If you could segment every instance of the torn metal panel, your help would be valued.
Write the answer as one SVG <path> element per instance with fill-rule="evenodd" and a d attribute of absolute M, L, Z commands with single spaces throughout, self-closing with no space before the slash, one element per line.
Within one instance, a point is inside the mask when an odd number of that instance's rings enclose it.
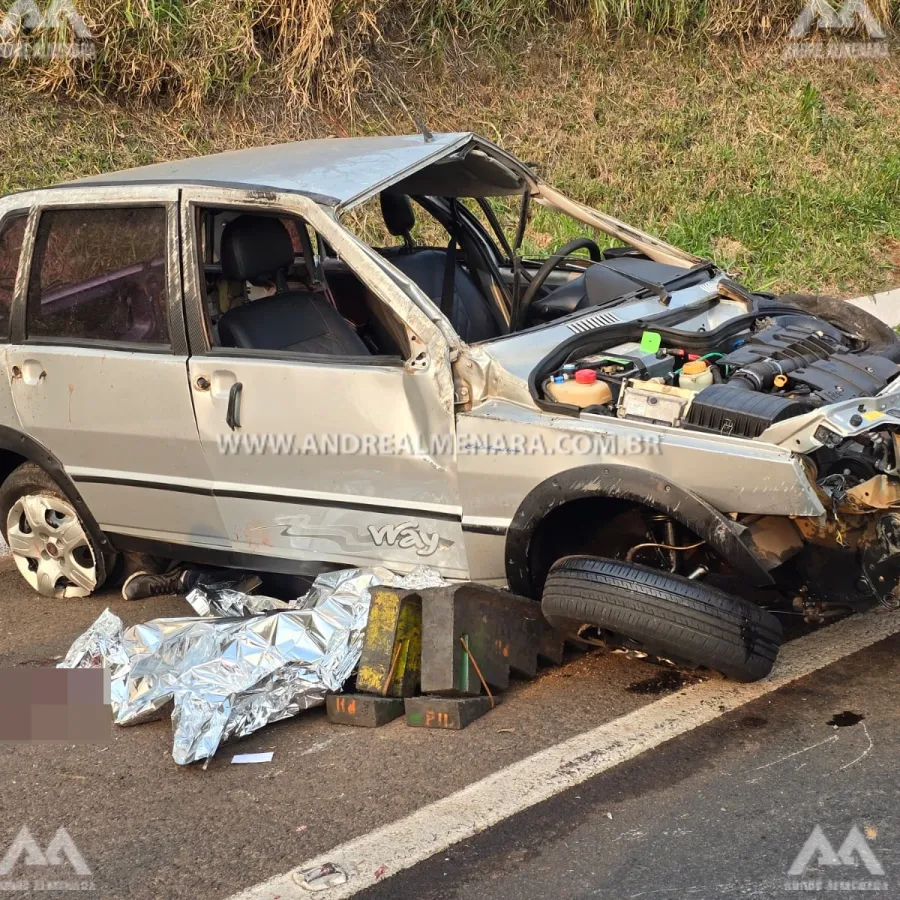
<path fill-rule="evenodd" d="M 766 516 L 747 524 L 746 536 L 749 544 L 768 568 L 775 568 L 802 551 L 804 544 L 803 539 L 794 522 L 790 518 L 774 516 Z"/>
<path fill-rule="evenodd" d="M 536 409 L 527 381 L 511 373 L 495 359 L 487 348 L 478 345 L 463 348 L 453 366 L 457 381 L 457 402 L 467 410 L 477 406 L 488 398 L 502 399 Z M 464 396 L 460 394 L 460 386 L 465 388 Z"/>
<path fill-rule="evenodd" d="M 579 202 L 572 200 L 548 185 L 542 182 L 532 192 L 533 198 L 539 203 L 559 210 L 586 224 L 641 250 L 653 260 L 685 268 L 690 268 L 702 262 L 701 258 L 678 248 L 648 234 L 613 217 L 595 210 Z"/>
<path fill-rule="evenodd" d="M 847 491 L 841 499 L 841 508 L 861 513 L 877 510 L 894 509 L 900 507 L 900 480 L 882 473 L 862 483 Z"/>
<path fill-rule="evenodd" d="M 809 453 L 826 445 L 828 441 L 837 438 L 847 438 L 887 426 L 900 427 L 900 410 L 893 407 L 888 390 L 900 389 L 900 379 L 896 379 L 876 398 L 853 399 L 832 404 L 797 417 L 787 419 L 770 426 L 756 439 L 788 448 L 797 453 Z"/>

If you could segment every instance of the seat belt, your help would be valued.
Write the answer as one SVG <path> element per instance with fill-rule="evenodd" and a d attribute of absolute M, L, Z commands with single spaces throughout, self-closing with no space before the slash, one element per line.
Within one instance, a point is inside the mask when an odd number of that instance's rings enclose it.
<path fill-rule="evenodd" d="M 446 250 L 446 259 L 442 287 L 440 307 L 442 313 L 452 322 L 452 316 L 455 298 L 456 254 L 457 249 L 456 228 L 457 217 L 455 200 L 450 200 L 452 219 L 450 233 L 451 237 Z"/>
<path fill-rule="evenodd" d="M 452 315 L 455 302 L 455 292 L 456 256 L 457 245 L 455 235 L 448 243 L 446 251 L 446 260 L 442 288 L 440 307 L 442 313 L 452 322 Z"/>

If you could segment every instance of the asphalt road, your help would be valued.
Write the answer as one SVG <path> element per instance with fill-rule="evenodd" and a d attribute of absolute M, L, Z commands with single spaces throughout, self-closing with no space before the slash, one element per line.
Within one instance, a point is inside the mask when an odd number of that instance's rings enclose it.
<path fill-rule="evenodd" d="M 615 654 L 572 655 L 564 667 L 545 670 L 535 682 L 518 684 L 498 708 L 460 733 L 413 730 L 398 722 L 375 731 L 330 726 L 321 711 L 312 711 L 221 749 L 208 768 L 178 766 L 171 760 L 171 729 L 166 720 L 112 731 L 108 742 L 97 746 L 0 745 L 0 855 L 25 823 L 43 848 L 59 826 L 65 826 L 91 870 L 96 896 L 107 898 L 223 898 L 439 799 L 517 761 L 652 702 L 679 684 L 654 666 Z M 817 823 L 839 848 L 852 822 L 878 835 L 870 841 L 887 874 L 893 896 L 900 896 L 900 859 L 897 854 L 898 637 L 870 648 L 646 754 L 387 881 L 363 896 L 421 898 L 478 895 L 485 898 L 666 897 L 779 897 L 786 870 Z M 111 594 L 88 600 L 47 602 L 30 593 L 7 558 L 0 560 L 0 667 L 51 665 L 108 605 L 128 623 L 165 615 L 192 614 L 179 597 L 128 604 Z M 275 751 L 271 764 L 231 766 L 234 752 Z M 836 729 L 828 720 L 845 710 L 865 717 L 854 725 Z"/>
<path fill-rule="evenodd" d="M 723 898 L 774 898 L 870 895 L 900 898 L 900 810 L 898 804 L 900 729 L 900 637 L 894 637 L 844 660 L 573 789 L 359 895 L 366 900 L 439 900 L 477 896 L 500 900 L 586 900 L 592 898 L 667 900 L 719 900 Z M 787 874 L 817 825 L 837 854 L 853 826 L 858 827 L 884 873 L 873 875 L 855 854 L 855 865 L 818 865 L 818 853 L 801 878 Z M 798 890 L 798 884 L 821 885 L 817 890 Z"/>

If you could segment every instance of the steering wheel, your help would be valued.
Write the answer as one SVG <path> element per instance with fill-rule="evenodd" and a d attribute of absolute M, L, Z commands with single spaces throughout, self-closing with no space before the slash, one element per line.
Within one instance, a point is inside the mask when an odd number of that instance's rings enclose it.
<path fill-rule="evenodd" d="M 578 249 L 587 249 L 591 260 L 596 263 L 602 262 L 603 254 L 596 242 L 588 238 L 578 238 L 567 243 L 561 247 L 551 256 L 544 263 L 533 278 L 523 296 L 519 307 L 523 313 L 528 310 L 531 304 L 537 296 L 547 278 L 566 258 Z"/>

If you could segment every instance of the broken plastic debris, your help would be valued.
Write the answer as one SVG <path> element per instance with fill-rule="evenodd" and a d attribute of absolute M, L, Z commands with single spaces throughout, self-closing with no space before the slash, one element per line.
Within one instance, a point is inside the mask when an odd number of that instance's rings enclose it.
<path fill-rule="evenodd" d="M 347 883 L 348 877 L 345 871 L 339 866 L 330 862 L 308 869 L 295 872 L 293 878 L 304 889 L 313 892 L 324 891 Z"/>
<path fill-rule="evenodd" d="M 274 754 L 273 750 L 268 752 L 264 752 L 237 754 L 232 759 L 232 764 L 244 764 L 267 763 L 272 761 Z"/>

